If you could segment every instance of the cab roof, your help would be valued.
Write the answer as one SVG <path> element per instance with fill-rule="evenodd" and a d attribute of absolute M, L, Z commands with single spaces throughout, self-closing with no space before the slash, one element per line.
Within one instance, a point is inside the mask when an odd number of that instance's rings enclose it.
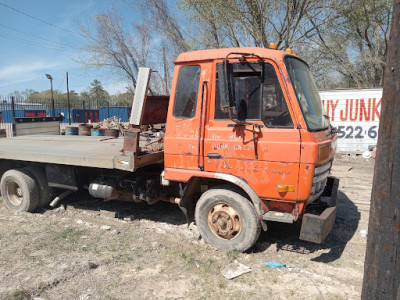
<path fill-rule="evenodd" d="M 242 47 L 240 48 L 223 48 L 217 49 L 201 50 L 181 53 L 176 59 L 175 63 L 210 60 L 225 59 L 226 55 L 232 52 L 237 52 L 250 53 L 255 54 L 263 58 L 268 58 L 277 61 L 282 61 L 283 57 L 290 54 L 284 51 L 266 48 L 254 47 Z M 238 57 L 241 55 L 233 55 L 229 58 Z"/>

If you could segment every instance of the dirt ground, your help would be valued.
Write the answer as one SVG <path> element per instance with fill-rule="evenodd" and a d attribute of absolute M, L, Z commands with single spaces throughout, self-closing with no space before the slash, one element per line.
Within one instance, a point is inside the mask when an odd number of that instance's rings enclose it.
<path fill-rule="evenodd" d="M 205 244 L 199 235 L 195 225 L 187 227 L 183 213 L 174 204 L 160 203 L 152 205 L 113 202 L 105 203 L 92 199 L 86 194 L 75 194 L 64 200 L 61 207 L 36 213 L 15 213 L 8 210 L 0 202 L 0 299 L 211 299 L 359 299 L 361 292 L 366 239 L 360 234 L 360 230 L 367 230 L 374 161 L 353 156 L 339 155 L 335 160 L 332 174 L 340 178 L 337 218 L 334 229 L 321 246 L 298 240 L 299 226 L 270 222 L 268 232 L 263 232 L 255 247 L 246 253 L 231 251 L 216 250 Z M 250 272 L 228 281 L 221 273 L 222 268 L 235 260 L 251 268 Z M 265 261 L 276 261 L 287 265 L 283 268 L 272 268 L 263 266 Z"/>

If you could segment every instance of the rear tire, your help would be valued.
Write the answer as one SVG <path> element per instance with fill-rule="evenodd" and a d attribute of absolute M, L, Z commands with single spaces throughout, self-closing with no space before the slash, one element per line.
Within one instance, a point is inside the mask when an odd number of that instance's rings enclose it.
<path fill-rule="evenodd" d="M 35 180 L 39 190 L 39 206 L 41 207 L 45 207 L 51 202 L 52 198 L 52 189 L 49 187 L 47 177 L 44 169 L 40 167 L 32 166 L 27 166 L 23 168 L 23 169 L 30 173 Z"/>
<path fill-rule="evenodd" d="M 198 229 L 205 241 L 215 247 L 230 250 L 236 250 L 242 252 L 252 247 L 259 237 L 261 229 L 261 224 L 254 207 L 252 203 L 234 188 L 227 186 L 218 186 L 203 193 L 196 205 L 195 218 Z"/>
<path fill-rule="evenodd" d="M 5 172 L 1 179 L 0 185 L 3 201 L 6 207 L 12 210 L 19 212 L 30 212 L 34 211 L 37 207 L 39 203 L 39 192 L 38 187 L 35 181 L 29 173 L 22 169 L 13 169 Z"/>

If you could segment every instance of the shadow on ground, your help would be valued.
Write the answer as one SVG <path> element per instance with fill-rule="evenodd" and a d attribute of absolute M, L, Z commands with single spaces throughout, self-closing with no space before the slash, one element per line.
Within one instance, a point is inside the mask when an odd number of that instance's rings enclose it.
<path fill-rule="evenodd" d="M 268 232 L 262 232 L 256 245 L 251 250 L 251 252 L 262 252 L 275 244 L 277 252 L 282 250 L 287 251 L 291 251 L 306 254 L 313 253 L 320 250 L 330 250 L 326 253 L 323 253 L 319 256 L 310 260 L 314 261 L 328 263 L 332 262 L 340 258 L 347 244 L 355 234 L 360 220 L 360 213 L 356 205 L 343 193 L 339 191 L 337 201 L 337 210 L 336 221 L 333 229 L 322 244 L 317 244 L 299 240 L 301 223 L 288 224 L 273 222 L 268 222 Z"/>
<path fill-rule="evenodd" d="M 175 225 L 181 225 L 186 223 L 186 219 L 183 213 L 176 204 L 160 201 L 152 205 L 142 202 L 137 203 L 133 202 L 111 201 L 106 202 L 101 199 L 92 198 L 86 191 L 80 191 L 79 193 L 73 194 L 62 201 L 62 203 L 68 210 L 68 206 L 78 209 L 94 211 L 102 212 L 100 211 L 106 211 L 114 213 L 114 217 L 119 219 L 130 218 L 138 220 L 139 219 L 143 219 Z"/>
<path fill-rule="evenodd" d="M 309 254 L 321 250 L 330 250 L 310 260 L 314 261 L 328 263 L 332 262 L 340 258 L 347 244 L 355 234 L 360 220 L 360 214 L 356 205 L 343 193 L 339 191 L 337 202 L 337 213 L 334 228 L 322 244 L 317 244 L 299 240 L 301 223 L 289 224 L 273 222 L 268 222 L 268 232 L 262 232 L 260 237 L 255 246 L 248 251 L 250 253 L 259 253 L 264 251 L 274 245 L 276 245 L 276 251 L 290 251 L 305 254 Z M 99 212 L 104 211 L 112 212 L 115 218 L 123 219 L 124 218 L 142 219 L 166 223 L 174 225 L 181 225 L 186 223 L 186 219 L 184 215 L 177 205 L 161 201 L 152 205 L 143 202 L 137 203 L 114 201 L 104 202 L 103 200 L 90 197 L 85 190 L 73 195 L 63 200 L 62 204 L 67 207 L 70 206 L 76 209 L 90 210 Z"/>

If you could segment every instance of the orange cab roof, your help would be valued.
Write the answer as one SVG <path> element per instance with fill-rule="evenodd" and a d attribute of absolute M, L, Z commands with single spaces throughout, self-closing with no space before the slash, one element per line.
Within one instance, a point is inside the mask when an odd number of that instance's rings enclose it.
<path fill-rule="evenodd" d="M 255 54 L 263 58 L 269 58 L 277 61 L 283 59 L 283 57 L 290 54 L 286 52 L 278 50 L 265 48 L 253 47 L 245 47 L 241 48 L 223 48 L 217 49 L 201 50 L 181 53 L 177 58 L 175 63 L 195 61 L 213 60 L 220 59 L 224 59 L 228 53 L 235 52 L 239 52 L 250 53 Z M 235 57 L 234 55 L 229 57 Z"/>

